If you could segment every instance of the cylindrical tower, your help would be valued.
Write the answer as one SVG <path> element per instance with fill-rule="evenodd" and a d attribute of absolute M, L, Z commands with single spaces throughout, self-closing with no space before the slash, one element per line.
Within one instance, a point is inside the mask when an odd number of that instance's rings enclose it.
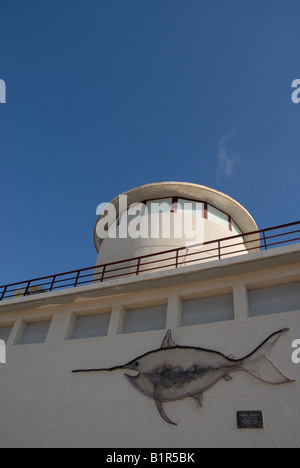
<path fill-rule="evenodd" d="M 220 259 L 220 246 L 222 250 L 222 258 L 238 255 L 259 249 L 259 236 L 255 234 L 244 236 L 244 234 L 258 230 L 255 221 L 245 208 L 232 198 L 214 189 L 192 183 L 172 182 L 165 182 L 146 185 L 133 189 L 114 199 L 100 215 L 95 226 L 94 237 L 95 244 L 98 254 L 97 265 L 120 261 L 183 247 L 180 253 L 180 265 L 185 267 L 189 262 L 190 252 L 198 252 L 197 262 Z"/>

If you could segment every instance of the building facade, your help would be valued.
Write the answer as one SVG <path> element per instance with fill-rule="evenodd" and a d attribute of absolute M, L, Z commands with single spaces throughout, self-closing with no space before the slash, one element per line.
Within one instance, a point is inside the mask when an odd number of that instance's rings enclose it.
<path fill-rule="evenodd" d="M 300 261 L 299 224 L 259 231 L 251 215 L 238 203 L 225 195 L 208 188 L 192 184 L 166 183 L 141 187 L 127 193 L 129 203 L 146 205 L 155 199 L 167 202 L 159 216 L 164 216 L 170 206 L 171 217 L 176 217 L 174 206 L 180 207 L 180 200 L 188 200 L 201 205 L 203 236 L 201 245 L 194 246 L 173 238 L 169 242 L 158 235 L 155 239 L 99 239 L 95 228 L 95 243 L 98 253 L 97 268 L 83 275 L 82 271 L 73 272 L 73 287 L 59 287 L 60 275 L 39 281 L 32 281 L 23 287 L 12 285 L 0 287 L 0 338 L 6 342 L 6 364 L 0 364 L 1 386 L 0 415 L 1 426 L 0 447 L 76 447 L 136 448 L 241 447 L 297 447 L 300 443 L 300 366 L 292 362 L 293 342 L 300 337 Z M 101 369 L 124 365 L 154 350 L 159 350 L 168 330 L 172 331 L 172 339 L 178 346 L 211 350 L 237 361 L 250 354 L 270 336 L 280 330 L 286 330 L 266 355 L 289 381 L 277 382 L 279 375 L 270 376 L 270 384 L 264 381 L 264 368 L 258 374 L 236 370 L 230 373 L 231 379 L 220 379 L 203 392 L 202 408 L 198 408 L 193 397 L 159 402 L 134 388 L 125 374 L 136 375 L 136 371 L 118 368 L 111 372 L 72 372 L 76 370 Z M 169 424 L 159 413 L 160 405 L 170 420 L 178 425 Z M 113 221 L 119 226 L 124 212 L 117 209 L 117 219 Z M 199 361 L 189 363 L 190 368 L 199 369 Z M 241 411 L 245 417 L 244 426 L 238 420 Z M 199 371 L 194 380 L 199 380 L 200 391 L 202 375 Z M 263 419 L 257 427 L 256 415 Z M 151 218 L 152 214 L 150 207 L 146 214 Z M 193 207 L 187 207 L 193 217 Z M 117 207 L 118 199 L 111 203 Z"/>

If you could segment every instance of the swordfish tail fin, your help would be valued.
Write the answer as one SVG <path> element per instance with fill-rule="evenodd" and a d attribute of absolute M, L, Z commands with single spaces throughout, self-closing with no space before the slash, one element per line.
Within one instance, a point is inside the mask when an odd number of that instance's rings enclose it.
<path fill-rule="evenodd" d="M 271 384 L 281 384 L 290 382 L 294 382 L 279 371 L 279 370 L 267 355 L 269 354 L 283 333 L 287 332 L 290 329 L 283 329 L 273 334 L 268 338 L 253 352 L 241 360 L 243 370 L 251 374 L 264 382 Z"/>

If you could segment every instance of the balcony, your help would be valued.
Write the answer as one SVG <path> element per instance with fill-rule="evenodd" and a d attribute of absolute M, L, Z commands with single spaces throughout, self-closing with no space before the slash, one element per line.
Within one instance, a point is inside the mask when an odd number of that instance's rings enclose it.
<path fill-rule="evenodd" d="M 26 296 L 35 295 L 62 289 L 73 288 L 80 286 L 101 283 L 106 281 L 124 277 L 135 277 L 148 273 L 171 269 L 172 270 L 192 265 L 225 259 L 231 257 L 245 255 L 254 252 L 266 250 L 285 245 L 295 244 L 300 241 L 300 221 L 292 223 L 214 240 L 198 245 L 186 246 L 115 262 L 56 274 L 0 286 L 0 302 L 9 299 L 17 299 Z"/>

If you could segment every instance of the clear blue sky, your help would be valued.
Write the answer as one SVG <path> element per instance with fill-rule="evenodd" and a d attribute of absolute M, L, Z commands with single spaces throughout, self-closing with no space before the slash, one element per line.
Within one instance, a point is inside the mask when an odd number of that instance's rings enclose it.
<path fill-rule="evenodd" d="M 8 103 L 0 105 L 0 284 L 92 265 L 96 260 L 93 236 L 97 204 L 109 201 L 120 193 L 143 184 L 168 180 L 193 182 L 209 186 L 229 194 L 249 210 L 261 228 L 299 220 L 300 178 L 300 106 L 291 102 L 291 81 L 300 78 L 300 0 L 12 0 L 0 0 L 0 78 L 6 81 Z"/>

